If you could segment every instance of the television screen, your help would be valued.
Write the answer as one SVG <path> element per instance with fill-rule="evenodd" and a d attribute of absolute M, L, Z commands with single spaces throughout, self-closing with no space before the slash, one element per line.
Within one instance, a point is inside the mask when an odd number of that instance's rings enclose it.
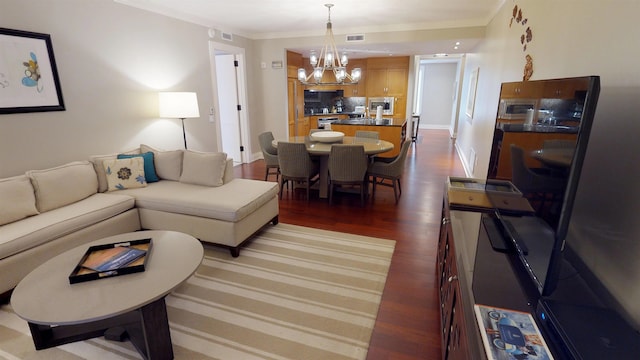
<path fill-rule="evenodd" d="M 510 180 L 529 202 L 531 212 L 518 214 L 496 212 L 495 218 L 504 234 L 514 246 L 524 266 L 542 295 L 551 293 L 557 282 L 563 244 L 565 240 L 595 111 L 600 88 L 598 76 L 507 83 L 502 84 L 487 179 Z M 507 104 L 524 102 L 531 107 L 525 112 L 512 112 Z"/>

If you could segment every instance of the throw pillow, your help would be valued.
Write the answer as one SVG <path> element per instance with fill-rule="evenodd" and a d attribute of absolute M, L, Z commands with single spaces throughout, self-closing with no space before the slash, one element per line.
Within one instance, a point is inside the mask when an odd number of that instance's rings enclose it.
<path fill-rule="evenodd" d="M 108 191 L 138 188 L 147 186 L 144 171 L 144 161 L 142 157 L 135 157 L 133 158 L 109 160 L 104 160 L 103 163 L 108 185 Z"/>
<path fill-rule="evenodd" d="M 56 167 L 42 170 L 30 170 L 25 173 L 30 178 L 36 198 L 36 206 L 39 212 L 44 212 L 58 208 L 84 199 L 97 193 L 98 187 L 98 180 L 93 165 L 88 161 L 76 161 Z"/>
<path fill-rule="evenodd" d="M 160 179 L 167 180 L 179 181 L 181 175 L 182 169 L 183 151 L 181 150 L 166 151 L 160 150 L 141 143 L 140 148 L 142 152 L 153 152 L 154 156 L 155 169 L 157 174 Z"/>
<path fill-rule="evenodd" d="M 142 157 L 144 161 L 144 167 L 145 179 L 147 183 L 157 182 L 159 179 L 155 171 L 154 156 L 153 152 L 146 152 L 139 154 L 119 154 L 116 159 L 123 159 L 135 157 Z"/>
<path fill-rule="evenodd" d="M 93 164 L 98 180 L 98 192 L 105 192 L 108 188 L 106 176 L 104 170 L 103 161 L 108 160 L 117 159 L 117 154 L 109 154 L 107 155 L 94 155 L 89 157 L 89 161 Z M 124 154 L 140 154 L 141 152 L 139 148 L 127 151 L 121 152 Z"/>
<path fill-rule="evenodd" d="M 29 178 L 24 175 L 23 175 L 0 180 L 0 199 L 3 204 L 0 208 L 0 225 L 7 224 L 39 213 L 36 207 L 36 202 L 33 188 Z"/>
<path fill-rule="evenodd" d="M 219 186 L 223 185 L 223 178 L 225 170 L 227 154 L 222 152 L 218 153 L 209 153 L 197 152 L 185 149 L 184 153 L 182 174 L 180 178 L 180 182 L 188 183 L 207 186 Z"/>

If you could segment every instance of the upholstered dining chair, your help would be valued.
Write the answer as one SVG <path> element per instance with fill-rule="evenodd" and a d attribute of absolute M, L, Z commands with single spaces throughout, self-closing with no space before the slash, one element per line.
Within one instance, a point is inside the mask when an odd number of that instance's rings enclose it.
<path fill-rule="evenodd" d="M 307 202 L 310 198 L 310 187 L 318 180 L 319 170 L 319 166 L 317 162 L 312 161 L 304 143 L 295 143 L 280 141 L 278 143 L 278 158 L 280 169 L 280 198 L 282 198 L 284 184 L 290 181 L 304 183 L 306 187 Z"/>
<path fill-rule="evenodd" d="M 259 135 L 259 141 L 263 156 L 266 165 L 265 176 L 265 181 L 267 181 L 270 174 L 272 175 L 275 174 L 277 183 L 280 171 L 278 159 L 278 149 L 274 147 L 272 143 L 274 139 L 274 137 L 271 131 L 267 131 L 269 132 L 264 132 Z M 271 169 L 275 169 L 275 172 L 271 171 Z"/>
<path fill-rule="evenodd" d="M 378 131 L 358 130 L 355 133 L 355 137 L 360 137 L 374 139 L 379 139 L 379 133 Z"/>
<path fill-rule="evenodd" d="M 393 187 L 394 192 L 395 201 L 396 205 L 402 192 L 400 180 L 404 170 L 404 166 L 408 150 L 412 142 L 407 140 L 405 140 L 398 155 L 390 161 L 389 160 L 379 161 L 375 161 L 370 164 L 367 171 L 367 177 L 372 177 L 372 197 L 375 197 L 376 187 L 378 185 Z"/>
<path fill-rule="evenodd" d="M 363 206 L 367 192 L 368 183 L 366 175 L 368 162 L 368 158 L 362 145 L 334 144 L 331 148 L 328 161 L 329 181 L 329 203 L 332 204 L 333 197 L 333 193 L 336 187 L 347 185 L 360 186 L 361 205 Z"/>
<path fill-rule="evenodd" d="M 562 196 L 567 180 L 566 176 L 553 176 L 557 174 L 543 168 L 531 168 L 526 165 L 524 150 L 514 144 L 510 144 L 511 156 L 512 178 L 512 183 L 529 199 L 539 202 L 539 206 L 533 206 L 539 211 L 544 207 L 544 203 L 550 196 L 552 201 Z"/>

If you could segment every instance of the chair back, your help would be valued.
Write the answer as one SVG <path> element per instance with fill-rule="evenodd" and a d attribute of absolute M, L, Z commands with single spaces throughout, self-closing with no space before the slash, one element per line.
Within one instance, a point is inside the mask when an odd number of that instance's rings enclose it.
<path fill-rule="evenodd" d="M 263 155 L 266 165 L 278 165 L 278 149 L 274 147 L 272 143 L 274 139 L 274 137 L 271 131 L 267 131 L 269 132 L 264 132 L 259 135 L 259 142 Z"/>
<path fill-rule="evenodd" d="M 360 137 L 374 139 L 379 139 L 379 132 L 377 131 L 357 130 L 355 133 L 355 137 Z"/>
<path fill-rule="evenodd" d="M 280 168 L 280 171 L 283 177 L 300 178 L 309 177 L 317 167 L 312 161 L 304 143 L 296 143 L 280 141 L 278 143 L 278 160 Z"/>
<path fill-rule="evenodd" d="M 393 177 L 400 177 L 404 170 L 405 161 L 408 153 L 409 148 L 411 145 L 411 141 L 405 141 L 402 146 L 400 152 L 394 159 L 394 160 L 386 164 L 383 163 L 376 167 L 377 172 L 383 172 L 385 175 Z"/>
<path fill-rule="evenodd" d="M 352 181 L 353 182 L 364 181 L 368 164 L 368 158 L 365 153 L 363 145 L 334 144 L 331 147 L 328 163 L 329 174 L 331 181 L 348 182 Z"/>
<path fill-rule="evenodd" d="M 512 178 L 512 182 L 516 187 L 522 191 L 526 191 L 530 186 L 531 180 L 531 176 L 528 168 L 525 163 L 524 154 L 523 149 L 513 144 L 510 145 L 511 156 Z"/>

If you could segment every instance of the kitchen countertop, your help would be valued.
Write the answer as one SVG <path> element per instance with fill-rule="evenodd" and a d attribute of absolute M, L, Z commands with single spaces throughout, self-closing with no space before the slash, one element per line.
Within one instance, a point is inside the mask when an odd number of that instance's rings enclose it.
<path fill-rule="evenodd" d="M 392 118 L 383 118 L 380 120 L 369 118 L 352 118 L 348 119 L 345 119 L 337 121 L 331 124 L 336 125 L 356 125 L 363 126 L 361 125 L 372 126 L 402 126 L 406 123 L 406 119 Z"/>
<path fill-rule="evenodd" d="M 533 132 L 556 133 L 578 133 L 580 127 L 576 126 L 547 125 L 541 125 L 537 124 L 535 125 L 513 124 L 508 124 L 501 124 L 498 128 L 506 132 Z"/>

